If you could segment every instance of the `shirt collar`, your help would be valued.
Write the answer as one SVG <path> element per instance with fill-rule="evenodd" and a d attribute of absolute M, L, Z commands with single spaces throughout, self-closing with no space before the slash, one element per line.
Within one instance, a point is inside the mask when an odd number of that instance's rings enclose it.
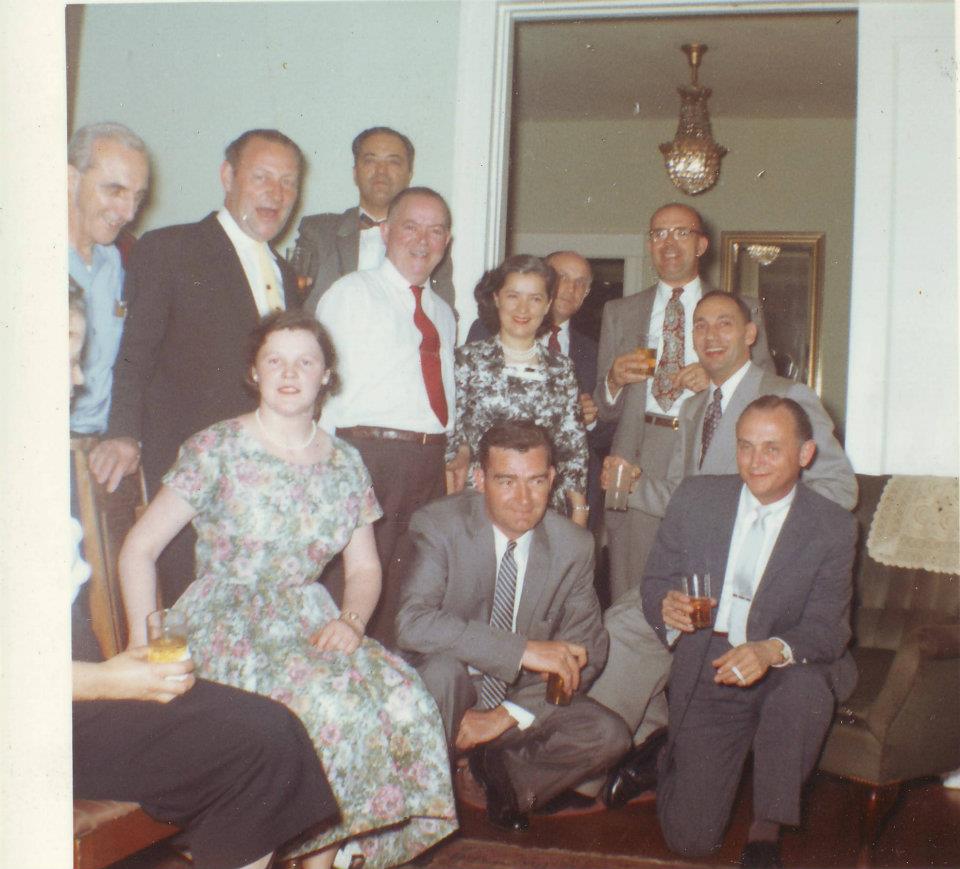
<path fill-rule="evenodd" d="M 388 257 L 384 257 L 379 269 L 385 278 L 392 284 L 408 290 L 412 284 L 402 275 Z M 431 287 L 431 282 L 429 278 L 423 284 L 425 294 Z"/>
<path fill-rule="evenodd" d="M 225 207 L 219 210 L 217 214 L 217 218 L 232 243 L 237 250 L 246 249 L 256 253 L 260 245 L 264 243 L 253 238 L 244 232 L 228 209 Z"/>
<path fill-rule="evenodd" d="M 702 294 L 702 284 L 699 275 L 691 280 L 683 284 L 683 295 L 691 294 L 695 298 L 699 299 Z M 669 299 L 673 292 L 673 288 L 662 280 L 659 280 L 657 286 L 657 294 L 664 299 Z"/>
<path fill-rule="evenodd" d="M 736 390 L 749 369 L 751 363 L 749 359 L 742 366 L 723 383 L 719 385 L 722 392 L 722 397 L 721 404 L 724 412 L 730 399 Z M 711 381 L 710 388 L 710 394 L 713 395 L 718 385 Z"/>
<path fill-rule="evenodd" d="M 530 549 L 533 533 L 533 528 L 514 540 L 516 544 L 515 553 L 516 558 L 526 560 Z M 497 563 L 499 563 L 509 543 L 509 539 L 496 525 L 492 525 L 494 537 Z"/>
<path fill-rule="evenodd" d="M 796 492 L 796 485 L 782 498 L 776 501 L 766 505 L 762 505 L 750 491 L 746 484 L 743 484 L 741 490 L 741 505 L 748 514 L 756 512 L 762 508 L 767 516 L 771 516 L 786 512 L 790 507 L 795 496 Z"/>

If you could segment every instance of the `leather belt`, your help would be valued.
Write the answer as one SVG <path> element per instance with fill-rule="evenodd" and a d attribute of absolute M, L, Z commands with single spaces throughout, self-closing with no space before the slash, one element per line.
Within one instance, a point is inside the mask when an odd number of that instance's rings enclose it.
<path fill-rule="evenodd" d="M 657 414 L 645 413 L 645 422 L 658 426 L 667 427 L 676 430 L 679 428 L 679 421 L 678 417 L 655 415 Z"/>
<path fill-rule="evenodd" d="M 712 636 L 724 639 L 728 639 L 728 632 L 712 631 Z"/>
<path fill-rule="evenodd" d="M 414 443 L 422 445 L 446 445 L 446 433 L 426 433 L 397 429 L 369 426 L 354 426 L 343 428 L 337 428 L 336 435 L 351 438 L 398 441 Z"/>

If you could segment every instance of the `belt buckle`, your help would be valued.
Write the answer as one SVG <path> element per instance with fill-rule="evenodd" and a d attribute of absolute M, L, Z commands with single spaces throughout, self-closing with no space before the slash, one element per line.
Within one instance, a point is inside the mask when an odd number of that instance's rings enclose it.
<path fill-rule="evenodd" d="M 420 441 L 422 446 L 425 446 L 427 443 L 428 434 L 426 432 L 422 432 Z"/>

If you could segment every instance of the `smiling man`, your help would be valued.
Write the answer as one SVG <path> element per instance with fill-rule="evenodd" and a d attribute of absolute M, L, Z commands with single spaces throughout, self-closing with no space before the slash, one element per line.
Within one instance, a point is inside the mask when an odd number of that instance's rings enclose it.
<path fill-rule="evenodd" d="M 313 312 L 320 298 L 338 278 L 355 271 L 377 268 L 383 260 L 386 252 L 379 226 L 386 220 L 388 207 L 395 196 L 409 186 L 413 174 L 415 151 L 413 144 L 407 136 L 389 127 L 377 126 L 361 131 L 352 142 L 353 177 L 359 193 L 359 205 L 340 213 L 324 213 L 305 216 L 300 223 L 296 247 L 312 289 L 304 307 Z M 455 303 L 450 256 L 445 254 L 433 273 L 433 291 L 452 307 Z"/>
<path fill-rule="evenodd" d="M 608 645 L 593 584 L 593 540 L 590 534 L 547 508 L 554 475 L 551 444 L 544 429 L 527 420 L 498 423 L 485 432 L 479 443 L 476 491 L 467 490 L 424 507 L 413 516 L 402 550 L 402 602 L 397 621 L 399 647 L 409 654 L 439 706 L 451 754 L 469 752 L 472 772 L 486 790 L 488 818 L 496 825 L 516 831 L 527 829 L 530 809 L 549 807 L 552 799 L 585 778 L 603 770 L 628 744 L 628 734 L 620 718 L 585 696 L 585 690 L 602 666 Z M 569 705 L 554 706 L 546 700 L 544 679 L 558 673 L 572 697 Z"/>
<path fill-rule="evenodd" d="M 114 243 L 121 230 L 133 220 L 146 194 L 149 178 L 149 161 L 144 141 L 125 126 L 115 123 L 98 123 L 79 128 L 72 136 L 68 148 L 68 208 L 69 276 L 83 289 L 88 327 L 88 341 L 83 364 L 84 388 L 78 395 L 71 410 L 70 431 L 83 435 L 98 435 L 107 430 L 114 364 L 122 335 L 126 310 L 123 292 L 124 273 L 120 253 Z"/>
<path fill-rule="evenodd" d="M 250 130 L 228 145 L 219 173 L 224 192 L 224 207 L 196 223 L 170 227 L 146 233 L 133 249 L 126 280 L 127 322 L 115 370 L 108 436 L 93 472 L 113 489 L 123 474 L 136 470 L 141 456 L 149 494 L 157 491 L 182 442 L 193 433 L 217 421 L 251 410 L 257 402 L 244 387 L 247 342 L 260 318 L 275 309 L 298 306 L 295 278 L 268 243 L 284 229 L 297 198 L 303 157 L 295 142 L 276 130 Z M 164 599 L 172 602 L 193 578 L 193 534 L 187 528 L 164 553 L 160 565 Z"/>
<path fill-rule="evenodd" d="M 433 292 L 431 275 L 447 250 L 451 235 L 450 210 L 442 197 L 430 188 L 412 187 L 394 197 L 381 230 L 387 256 L 377 268 L 355 272 L 340 279 L 321 298 L 315 315 L 328 330 L 338 355 L 342 389 L 325 404 L 320 424 L 357 447 L 366 465 L 385 516 L 374 525 L 383 574 L 381 601 L 366 632 L 391 647 L 399 595 L 393 569 L 394 548 L 415 509 L 444 493 L 446 433 L 454 424 L 453 350 L 457 333 L 452 308 Z M 334 565 L 323 579 L 337 600 L 343 591 L 342 569 Z"/>

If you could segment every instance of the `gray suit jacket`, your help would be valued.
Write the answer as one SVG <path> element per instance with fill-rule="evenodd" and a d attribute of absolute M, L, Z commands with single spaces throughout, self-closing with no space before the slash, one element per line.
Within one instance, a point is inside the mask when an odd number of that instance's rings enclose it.
<path fill-rule="evenodd" d="M 411 520 L 403 558 L 401 602 L 397 620 L 397 644 L 401 650 L 424 655 L 448 655 L 478 670 L 501 678 L 508 683 L 507 698 L 538 715 L 547 710 L 543 682 L 538 674 L 521 670 L 520 663 L 527 640 L 564 640 L 585 646 L 589 660 L 581 675 L 580 693 L 584 693 L 607 661 L 608 637 L 602 625 L 599 603 L 593 585 L 593 535 L 550 510 L 534 530 L 517 617 L 516 634 L 489 626 L 496 576 L 496 561 L 493 531 L 481 493 L 466 491 L 432 502 L 416 512 Z"/>
<path fill-rule="evenodd" d="M 759 396 L 772 394 L 793 399 L 805 409 L 811 420 L 817 451 L 811 466 L 803 471 L 802 480 L 807 486 L 846 509 L 852 510 L 858 499 L 858 485 L 850 462 L 833 433 L 833 424 L 815 393 L 804 385 L 777 375 L 770 370 L 751 364 L 730 400 L 711 441 L 702 466 L 699 466 L 704 417 L 715 387 L 711 386 L 684 402 L 679 413 L 679 435 L 665 480 L 644 474 L 630 497 L 631 506 L 661 517 L 673 492 L 685 477 L 701 474 L 736 474 L 736 422 L 747 405 Z"/>
<path fill-rule="evenodd" d="M 328 213 L 306 216 L 300 221 L 296 246 L 313 252 L 310 272 L 313 282 L 310 293 L 304 305 L 305 310 L 314 312 L 320 298 L 338 278 L 357 270 L 358 262 L 360 223 L 358 207 L 353 207 L 340 214 Z M 449 249 L 431 276 L 432 289 L 456 311 L 451 259 Z"/>
<path fill-rule="evenodd" d="M 760 641 L 776 635 L 790 646 L 797 666 L 811 665 L 824 666 L 836 697 L 841 700 L 850 694 L 856 682 L 856 667 L 846 647 L 850 639 L 851 575 L 858 524 L 849 512 L 805 486 L 799 486 L 751 605 L 746 631 L 748 641 Z M 642 588 L 643 613 L 663 641 L 666 634 L 661 612 L 662 599 L 670 589 L 678 587 L 680 575 L 708 571 L 714 579 L 713 596 L 720 599 L 742 482 L 738 476 L 694 476 L 683 481 L 671 500 L 647 562 Z M 708 629 L 682 635 L 676 644 L 670 678 L 670 721 L 679 725 L 696 684 L 712 634 Z"/>
<path fill-rule="evenodd" d="M 606 394 L 606 376 L 617 356 L 636 349 L 642 337 L 647 335 L 656 291 L 656 284 L 634 295 L 608 302 L 603 309 L 597 369 L 597 384 L 594 395 L 601 420 L 619 420 L 610 452 L 636 464 L 642 447 L 647 395 L 647 381 L 628 385 L 619 392 L 614 403 L 609 403 Z M 752 351 L 752 359 L 773 372 L 774 368 L 768 349 L 762 310 L 757 299 L 743 295 L 743 300 L 749 305 L 758 331 L 757 340 Z M 704 294 L 714 289 L 704 282 L 702 288 Z"/>

